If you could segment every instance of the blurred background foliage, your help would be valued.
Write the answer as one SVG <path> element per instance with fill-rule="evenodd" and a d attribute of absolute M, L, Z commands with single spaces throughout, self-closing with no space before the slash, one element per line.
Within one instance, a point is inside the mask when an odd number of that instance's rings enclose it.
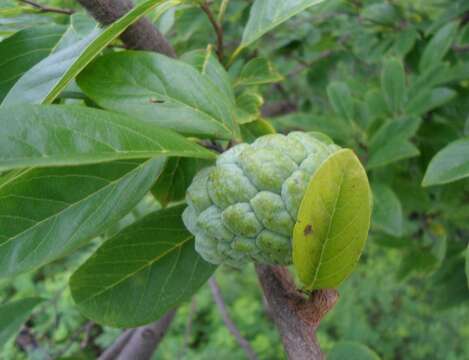
<path fill-rule="evenodd" d="M 367 167 L 375 199 L 372 233 L 365 253 L 355 273 L 340 289 L 340 302 L 320 326 L 319 339 L 326 353 L 347 341 L 365 344 L 383 359 L 469 359 L 469 292 L 465 269 L 465 256 L 469 235 L 469 181 L 464 179 L 429 187 L 420 186 L 429 162 L 445 146 L 469 135 L 469 2 L 464 0 L 327 0 L 323 4 L 305 11 L 269 33 L 235 60 L 229 70 L 234 80 L 248 60 L 257 57 L 267 58 L 284 80 L 277 83 L 236 88 L 238 103 L 252 118 L 267 117 L 278 131 L 302 130 L 324 132 L 341 145 L 353 148 Z M 0 303 L 30 296 L 39 296 L 49 300 L 38 307 L 17 338 L 6 345 L 0 357 L 6 359 L 93 359 L 123 331 L 100 326 L 83 318 L 74 306 L 67 285 L 68 277 L 103 239 L 97 239 L 78 255 L 53 263 L 34 273 L 22 275 L 11 281 L 0 281 Z M 244 359 L 244 353 L 225 327 L 207 284 L 189 303 L 181 307 L 169 333 L 155 355 L 155 359 Z M 277 332 L 264 307 L 253 268 L 238 270 L 222 267 L 216 275 L 232 318 L 261 359 L 282 359 L 284 355 Z M 215 42 L 213 30 L 204 11 L 189 2 L 167 13 L 155 23 L 181 54 L 206 47 L 207 40 Z M 8 38 L 22 29 L 54 23 L 68 24 L 70 15 L 42 11 L 23 2 L 5 0 L 0 3 L 0 38 Z M 233 51 L 239 43 L 252 1 L 231 0 L 223 17 L 226 52 Z M 43 5 L 81 11 L 73 0 L 37 1 Z M 216 15 L 222 1 L 211 1 L 211 6 Z M 247 130 L 256 135 L 254 122 Z M 123 223 L 132 222 L 132 214 Z"/>

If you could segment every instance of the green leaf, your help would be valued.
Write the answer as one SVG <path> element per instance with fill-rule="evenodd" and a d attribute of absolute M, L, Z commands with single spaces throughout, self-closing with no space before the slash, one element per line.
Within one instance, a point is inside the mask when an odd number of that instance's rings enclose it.
<path fill-rule="evenodd" d="M 367 238 L 370 225 L 371 209 L 371 194 L 366 173 L 356 155 L 350 150 L 344 149 L 333 154 L 323 163 L 314 175 L 307 188 L 301 204 L 297 220 L 293 233 L 293 263 L 300 280 L 308 290 L 337 287 L 352 271 L 359 259 Z"/>
<path fill-rule="evenodd" d="M 396 113 L 400 113 L 406 100 L 406 77 L 403 65 L 400 60 L 391 58 L 392 59 L 385 60 L 381 77 L 381 83 L 385 99 L 391 112 Z"/>
<path fill-rule="evenodd" d="M 251 143 L 255 141 L 259 137 L 270 134 L 275 134 L 276 130 L 269 121 L 261 118 L 256 120 L 249 123 L 244 124 L 241 126 L 241 130 L 244 142 Z"/>
<path fill-rule="evenodd" d="M 393 26 L 399 19 L 399 15 L 395 7 L 391 4 L 386 2 L 380 3 L 372 4 L 366 7 L 361 11 L 360 16 L 366 21 L 376 25 Z"/>
<path fill-rule="evenodd" d="M 396 120 L 390 120 L 382 126 L 370 140 L 370 148 L 367 168 L 371 169 L 377 167 L 382 166 L 401 160 L 419 155 L 419 150 L 408 140 L 413 136 L 414 136 L 421 124 L 421 119 L 417 117 L 403 117 Z"/>
<path fill-rule="evenodd" d="M 251 8 L 248 22 L 244 30 L 240 49 L 248 46 L 266 33 L 292 17 L 296 15 L 311 6 L 316 5 L 324 1 L 325 0 L 256 0 Z"/>
<path fill-rule="evenodd" d="M 185 196 L 187 187 L 191 184 L 193 178 L 199 170 L 211 163 L 204 160 L 189 158 L 182 158 L 176 157 L 174 158 L 169 158 L 162 173 L 153 187 L 152 192 L 155 197 L 163 206 L 167 206 L 169 203 L 183 200 Z"/>
<path fill-rule="evenodd" d="M 27 298 L 0 305 L 0 349 L 4 346 L 6 342 L 18 333 L 22 325 L 28 318 L 35 307 L 44 300 L 37 298 Z"/>
<path fill-rule="evenodd" d="M 177 206 L 149 214 L 141 220 L 125 229 L 100 247 L 96 253 L 75 272 L 70 281 L 72 295 L 77 305 L 84 315 L 102 324 L 118 327 L 133 327 L 155 321 L 176 305 L 190 298 L 208 279 L 214 271 L 216 267 L 205 262 L 195 251 L 193 237 L 185 228 L 180 217 L 184 206 Z"/>
<path fill-rule="evenodd" d="M 164 158 L 145 161 L 130 160 L 83 166 L 79 166 L 21 170 L 0 178 L 0 197 L 2 205 L 0 209 L 0 277 L 7 277 L 34 269 L 68 254 L 102 232 L 133 209 L 149 190 L 162 170 L 164 163 Z"/>
<path fill-rule="evenodd" d="M 401 203 L 399 199 L 390 187 L 382 184 L 374 184 L 372 188 L 373 192 L 374 205 L 373 212 L 373 226 L 375 229 L 397 237 L 401 236 L 403 232 L 403 212 Z"/>
<path fill-rule="evenodd" d="M 468 287 L 469 289 L 469 243 L 467 248 L 465 256 L 466 260 L 465 265 L 465 270 L 467 281 Z"/>
<path fill-rule="evenodd" d="M 336 114 L 349 121 L 353 121 L 355 117 L 355 108 L 354 101 L 349 88 L 347 84 L 342 82 L 332 82 L 327 88 L 327 92 L 329 100 Z"/>
<path fill-rule="evenodd" d="M 445 56 L 450 49 L 457 35 L 459 26 L 459 21 L 454 21 L 447 24 L 438 31 L 432 38 L 427 45 L 424 51 L 420 60 L 419 67 L 420 71 L 424 71 L 426 69 L 430 67 L 434 64 L 440 62 Z"/>
<path fill-rule="evenodd" d="M 219 62 L 213 54 L 212 47 L 210 47 L 206 50 L 196 50 L 183 54 L 181 60 L 193 66 L 203 75 L 213 82 L 213 83 L 218 89 L 222 91 L 234 102 L 235 97 L 230 78 L 224 67 Z"/>
<path fill-rule="evenodd" d="M 277 133 L 269 121 L 260 118 L 256 120 L 242 125 L 241 130 L 242 137 L 244 142 L 251 143 L 255 141 L 258 137 L 263 136 L 268 134 L 272 134 Z"/>
<path fill-rule="evenodd" d="M 79 165 L 126 159 L 141 159 L 162 156 L 174 156 L 211 158 L 216 157 L 213 153 L 171 131 L 157 127 L 152 124 L 140 122 L 126 116 L 79 106 L 57 105 L 25 105 L 0 108 L 0 126 L 3 130 L 0 134 L 0 171 L 18 168 Z"/>
<path fill-rule="evenodd" d="M 275 69 L 273 65 L 268 59 L 264 58 L 255 58 L 251 60 L 243 67 L 239 76 L 235 82 L 235 86 L 253 86 L 279 82 L 284 79 L 282 75 Z"/>
<path fill-rule="evenodd" d="M 441 185 L 465 178 L 469 176 L 469 137 L 464 138 L 450 144 L 439 152 L 436 155 L 431 161 L 428 167 L 422 183 L 423 186 Z"/>
<path fill-rule="evenodd" d="M 377 354 L 365 345 L 356 342 L 346 341 L 342 341 L 335 345 L 329 353 L 327 357 L 328 360 L 379 360 L 380 358 Z"/>
<path fill-rule="evenodd" d="M 77 79 L 78 85 L 87 95 L 103 108 L 129 114 L 143 121 L 155 124 L 188 135 L 227 139 L 232 138 L 238 129 L 233 116 L 235 105 L 232 100 L 209 79 L 201 74 L 191 66 L 183 62 L 156 53 L 124 51 L 107 55 L 100 58 L 85 70 Z"/>
<path fill-rule="evenodd" d="M 125 15 L 104 29 L 97 28 L 87 36 L 80 41 L 74 43 L 70 46 L 63 49 L 46 58 L 24 74 L 7 95 L 2 104 L 3 105 L 9 105 L 25 103 L 51 103 L 69 83 L 72 80 L 111 42 L 119 36 L 126 28 L 134 23 L 157 6 L 159 7 L 154 11 L 160 14 L 181 2 L 177 0 L 170 0 L 162 2 L 162 0 L 147 0 L 131 10 Z"/>
<path fill-rule="evenodd" d="M 437 88 L 431 89 L 427 88 L 427 89 L 421 91 L 420 93 L 410 100 L 406 106 L 406 113 L 417 115 L 422 115 L 428 112 L 444 105 L 455 98 L 457 96 L 457 92 L 451 89 L 447 88 Z"/>
<path fill-rule="evenodd" d="M 257 91 L 253 89 L 247 89 L 237 96 L 236 100 L 237 106 L 236 117 L 239 124 L 244 124 L 257 120 L 261 115 L 261 108 L 264 103 L 264 100 L 261 94 Z"/>
<path fill-rule="evenodd" d="M 2 54 L 2 58 L 0 62 L 0 79 L 2 79 L 0 83 L 0 103 L 19 78 L 28 70 L 43 59 L 49 55 L 65 30 L 64 26 L 52 25 L 50 26 L 41 26 L 25 29 L 18 32 L 0 43 L 0 54 Z"/>

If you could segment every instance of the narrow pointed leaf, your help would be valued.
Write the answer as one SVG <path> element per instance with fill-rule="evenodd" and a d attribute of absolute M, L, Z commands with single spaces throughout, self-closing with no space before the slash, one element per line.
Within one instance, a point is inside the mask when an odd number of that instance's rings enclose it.
<path fill-rule="evenodd" d="M 459 26 L 459 21 L 454 21 L 450 22 L 439 30 L 432 38 L 426 47 L 421 57 L 419 65 L 420 71 L 423 71 L 428 68 L 442 60 L 447 53 L 451 47 L 457 35 Z"/>
<path fill-rule="evenodd" d="M 394 192 L 389 186 L 381 184 L 374 184 L 373 189 L 374 206 L 373 213 L 373 228 L 377 230 L 382 231 L 388 234 L 397 237 L 401 237 L 403 230 L 403 222 L 404 222 L 402 206 L 400 200 Z"/>
<path fill-rule="evenodd" d="M 147 193 L 163 168 L 164 158 L 145 161 L 130 160 L 84 166 L 61 167 L 15 171 L 0 178 L 0 277 L 7 277 L 38 268 L 69 253 L 98 235 L 129 212 Z"/>
<path fill-rule="evenodd" d="M 26 103 L 51 103 L 67 85 L 74 78 L 111 42 L 119 36 L 128 27 L 157 6 L 156 12 L 160 14 L 179 3 L 177 0 L 170 0 L 162 2 L 161 0 L 147 0 L 131 10 L 125 15 L 104 29 L 97 28 L 83 39 L 64 48 L 43 60 L 28 71 L 15 85 L 7 95 L 2 104 L 7 105 Z"/>
<path fill-rule="evenodd" d="M 126 159 L 141 159 L 162 156 L 175 156 L 213 158 L 214 154 L 173 132 L 147 123 L 143 123 L 127 116 L 79 106 L 55 105 L 26 105 L 0 108 L 0 126 L 2 130 L 0 134 L 0 171 L 18 168 L 75 165 L 80 165 Z"/>
<path fill-rule="evenodd" d="M 421 123 L 420 117 L 410 117 L 403 117 L 399 119 L 393 119 L 384 124 L 373 136 L 370 140 L 370 153 L 367 166 L 370 169 L 382 166 L 398 161 L 420 155 L 419 149 L 410 142 L 411 137 L 415 135 L 419 128 Z"/>
<path fill-rule="evenodd" d="M 28 318 L 35 307 L 44 300 L 37 298 L 27 298 L 0 305 L 0 350 L 4 346 L 7 341 L 15 336 L 19 332 L 22 325 Z"/>
<path fill-rule="evenodd" d="M 402 62 L 396 59 L 390 59 L 385 61 L 381 78 L 381 83 L 384 95 L 389 108 L 394 113 L 400 113 L 406 100 L 406 78 L 404 68 Z"/>
<path fill-rule="evenodd" d="M 324 1 L 325 0 L 255 0 L 250 11 L 249 19 L 244 31 L 242 41 L 240 48 L 248 46 L 263 35 L 277 26 L 311 6 L 316 5 Z"/>
<path fill-rule="evenodd" d="M 157 320 L 167 311 L 178 304 L 189 299 L 209 278 L 216 267 L 205 262 L 195 251 L 193 238 L 183 225 L 181 217 L 184 206 L 178 206 L 152 213 L 125 229 L 100 247 L 92 257 L 75 272 L 70 281 L 73 298 L 84 315 L 102 324 L 118 327 L 134 327 Z"/>
<path fill-rule="evenodd" d="M 233 118 L 234 103 L 217 85 L 193 67 L 183 62 L 155 53 L 127 51 L 103 56 L 85 70 L 77 79 L 78 85 L 87 95 L 102 107 L 110 110 L 129 114 L 143 121 L 155 124 L 184 134 L 227 139 L 233 137 L 236 130 L 236 124 Z"/>
<path fill-rule="evenodd" d="M 300 280 L 308 290 L 337 287 L 352 271 L 359 259 L 367 238 L 370 225 L 371 209 L 371 193 L 366 173 L 359 160 L 351 150 L 344 149 L 333 154 L 322 164 L 309 183 L 302 201 L 293 234 L 293 263 Z"/>
<path fill-rule="evenodd" d="M 332 82 L 327 88 L 327 92 L 329 100 L 336 114 L 346 120 L 353 121 L 355 116 L 355 105 L 349 88 L 347 84 L 342 82 Z"/>
<path fill-rule="evenodd" d="M 469 177 L 469 137 L 467 137 L 452 143 L 436 154 L 428 166 L 423 182 L 423 186 L 428 186 L 444 184 L 468 177 Z"/>

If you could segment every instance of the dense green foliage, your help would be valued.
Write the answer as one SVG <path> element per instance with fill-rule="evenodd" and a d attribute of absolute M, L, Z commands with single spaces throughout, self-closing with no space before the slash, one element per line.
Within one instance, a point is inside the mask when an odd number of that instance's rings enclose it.
<path fill-rule="evenodd" d="M 340 301 L 322 323 L 317 334 L 323 350 L 339 360 L 346 353 L 361 359 L 469 359 L 469 6 L 468 0 L 215 0 L 135 0 L 135 8 L 110 26 L 101 27 L 72 0 L 44 0 L 37 3 L 66 11 L 42 11 L 23 2 L 5 0 L 0 7 L 0 359 L 92 358 L 96 357 L 123 331 L 106 325 L 129 327 L 152 322 L 173 306 L 181 304 L 174 323 L 154 358 L 162 359 L 243 359 L 245 354 L 224 325 L 205 280 L 216 270 L 195 253 L 193 237 L 180 220 L 186 191 L 197 171 L 213 162 L 218 153 L 239 142 L 251 143 L 264 134 L 308 131 L 355 152 L 337 171 L 325 171 L 319 180 L 311 183 L 310 208 L 302 214 L 331 225 L 318 231 L 321 245 L 332 239 L 330 258 L 338 260 L 322 269 L 306 233 L 294 264 L 301 286 L 316 288 L 311 273 L 326 269 L 326 276 L 343 270 L 346 278 L 361 251 L 370 216 L 358 208 L 371 205 L 364 175 L 356 193 L 354 181 L 345 182 L 344 194 L 337 178 L 365 168 L 374 199 L 370 237 L 357 270 L 340 287 Z M 223 265 L 215 272 L 233 320 L 262 360 L 285 358 L 278 334 L 266 310 L 252 265 L 239 270 Z M 118 35 L 143 16 L 148 16 L 175 48 L 179 61 L 159 54 L 125 49 Z M 339 200 L 337 208 L 347 215 L 328 219 L 315 202 L 317 192 Z M 223 29 L 223 40 L 217 32 L 210 20 L 216 19 Z M 345 222 L 356 212 L 360 221 Z M 357 233 L 359 246 L 349 246 Z"/>

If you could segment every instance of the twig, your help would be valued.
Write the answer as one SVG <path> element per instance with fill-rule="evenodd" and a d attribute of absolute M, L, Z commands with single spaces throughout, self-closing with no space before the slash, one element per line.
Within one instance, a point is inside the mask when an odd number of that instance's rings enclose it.
<path fill-rule="evenodd" d="M 124 347 L 116 359 L 117 360 L 127 360 L 131 359 L 146 360 L 150 360 L 158 345 L 164 337 L 176 313 L 177 309 L 174 309 L 167 312 L 164 316 L 154 323 L 136 329 L 128 342 Z"/>
<path fill-rule="evenodd" d="M 113 360 L 117 358 L 117 357 L 123 349 L 128 343 L 132 336 L 135 331 L 134 329 L 128 329 L 121 334 L 113 344 L 102 353 L 98 359 L 99 360 Z"/>
<path fill-rule="evenodd" d="M 256 268 L 264 293 L 273 315 L 276 324 L 281 336 L 284 347 L 289 359 L 300 360 L 323 360 L 324 356 L 319 347 L 315 334 L 321 320 L 326 314 L 335 304 L 338 299 L 338 294 L 336 290 L 322 290 L 314 292 L 309 298 L 298 291 L 287 269 L 282 267 L 262 265 L 257 265 Z"/>
<path fill-rule="evenodd" d="M 236 339 L 239 344 L 245 352 L 248 359 L 253 360 L 258 360 L 257 356 L 247 340 L 243 337 L 232 320 L 229 315 L 225 304 L 221 294 L 221 291 L 215 278 L 212 276 L 209 280 L 210 286 L 214 300 L 217 305 L 222 316 L 224 322 L 227 327 L 231 333 Z"/>
<path fill-rule="evenodd" d="M 452 48 L 454 52 L 459 53 L 468 53 L 469 51 L 469 45 L 454 45 Z"/>
<path fill-rule="evenodd" d="M 176 57 L 175 51 L 165 38 L 147 18 L 142 18 L 123 32 L 120 37 L 127 48 L 133 49 L 153 51 L 158 52 L 171 57 Z M 75 0 L 79 3 L 102 25 L 108 25 L 112 23 L 129 11 L 133 6 L 132 0 Z"/>
<path fill-rule="evenodd" d="M 27 4 L 39 10 L 39 12 L 46 12 L 62 14 L 67 15 L 72 15 L 75 11 L 72 9 L 67 9 L 43 5 L 30 0 L 17 0 L 18 2 Z"/>
<path fill-rule="evenodd" d="M 221 62 L 223 61 L 224 53 L 224 38 L 223 29 L 221 25 L 215 18 L 207 2 L 205 2 L 200 5 L 202 10 L 206 13 L 207 16 L 215 31 L 217 39 L 216 51 L 218 58 Z"/>

